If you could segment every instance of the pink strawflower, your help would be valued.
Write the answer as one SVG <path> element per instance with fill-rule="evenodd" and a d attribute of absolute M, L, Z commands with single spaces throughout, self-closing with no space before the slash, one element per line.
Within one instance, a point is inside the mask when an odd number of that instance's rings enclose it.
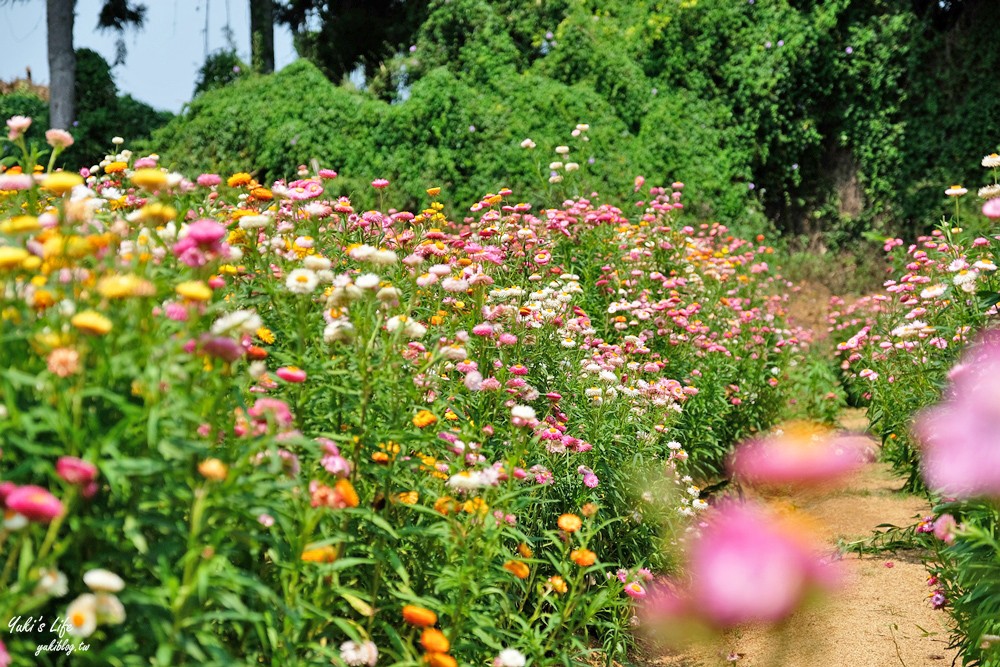
<path fill-rule="evenodd" d="M 4 642 L 0 639 L 0 667 L 9 667 L 12 663 L 12 658 L 6 648 Z"/>
<path fill-rule="evenodd" d="M 58 459 L 56 465 L 56 471 L 58 476 L 68 483 L 80 486 L 86 486 L 96 479 L 98 472 L 97 467 L 91 463 L 75 457 L 63 456 Z"/>
<path fill-rule="evenodd" d="M 336 171 L 329 169 L 320 169 L 318 173 L 319 177 L 323 179 L 328 180 L 334 179 L 338 177 L 338 173 Z"/>
<path fill-rule="evenodd" d="M 869 452 L 874 451 L 874 445 L 868 438 L 861 436 L 830 436 L 822 434 L 797 433 L 793 432 L 747 442 L 737 448 L 729 462 L 729 469 L 737 477 L 746 482 L 767 485 L 810 485 L 841 478 L 857 470 L 865 464 Z"/>
<path fill-rule="evenodd" d="M 980 343 L 971 349 L 950 375 L 951 385 L 944 401 L 924 412 L 916 421 L 914 430 L 923 444 L 923 475 L 929 486 L 934 490 L 956 498 L 1000 497 L 1000 412 L 996 408 L 995 397 L 1000 390 L 1000 333 L 995 331 L 987 334 Z"/>
<path fill-rule="evenodd" d="M 47 361 L 47 367 L 50 372 L 62 378 L 68 377 L 78 372 L 80 355 L 78 351 L 72 348 L 56 348 L 50 352 Z"/>
<path fill-rule="evenodd" d="M 307 376 L 306 371 L 294 366 L 286 366 L 276 369 L 276 375 L 281 379 L 291 383 L 301 383 L 305 381 Z"/>
<path fill-rule="evenodd" d="M 70 147 L 74 144 L 74 140 L 70 133 L 62 129 L 57 129 L 53 128 L 46 131 L 45 135 L 47 143 L 54 148 L 63 149 Z"/>
<path fill-rule="evenodd" d="M 316 440 L 323 446 L 324 451 L 324 455 L 321 459 L 321 465 L 331 474 L 336 476 L 345 478 L 349 476 L 352 470 L 352 463 L 346 459 L 340 454 L 339 449 L 333 441 L 326 438 L 320 438 Z"/>
<path fill-rule="evenodd" d="M 288 186 L 285 194 L 290 199 L 296 201 L 302 201 L 314 199 L 320 197 L 323 193 L 323 187 L 320 182 L 310 179 L 292 181 Z"/>
<path fill-rule="evenodd" d="M 644 586 L 638 580 L 634 580 L 625 584 L 624 591 L 628 596 L 634 599 L 640 600 L 647 597 L 647 592 Z"/>
<path fill-rule="evenodd" d="M 6 497 L 6 504 L 7 508 L 24 516 L 30 520 L 44 523 L 48 523 L 63 513 L 64 507 L 61 501 L 44 488 L 33 485 L 26 485 L 15 489 Z"/>
<path fill-rule="evenodd" d="M 189 238 L 200 246 L 209 246 L 219 241 L 226 236 L 227 232 L 225 227 L 216 221 L 208 219 L 200 219 L 188 225 L 186 238 Z"/>
<path fill-rule="evenodd" d="M 933 527 L 933 531 L 936 537 L 948 544 L 953 543 L 955 538 L 955 532 L 958 526 L 954 518 L 951 514 L 943 514 L 934 521 Z"/>
<path fill-rule="evenodd" d="M 19 115 L 15 115 L 8 119 L 6 123 L 9 129 L 8 134 L 8 139 L 11 141 L 15 141 L 23 136 L 30 126 L 32 122 L 32 118 Z"/>
<path fill-rule="evenodd" d="M 996 219 L 1000 218 L 1000 198 L 994 198 L 986 201 L 982 207 L 982 213 L 987 217 L 991 219 Z"/>
<path fill-rule="evenodd" d="M 0 174 L 0 191 L 21 191 L 29 189 L 33 186 L 34 182 L 31 176 L 26 174 Z"/>
<path fill-rule="evenodd" d="M 374 179 L 371 184 L 373 188 L 378 189 L 383 189 L 389 186 L 390 182 L 384 178 Z"/>
<path fill-rule="evenodd" d="M 829 588 L 838 580 L 831 567 L 822 563 L 797 526 L 790 525 L 756 507 L 730 504 L 717 509 L 709 518 L 700 535 L 690 544 L 687 556 L 690 584 L 684 587 L 674 584 L 658 587 L 646 608 L 648 618 L 653 622 L 675 623 L 696 618 L 710 626 L 728 628 L 752 622 L 777 623 L 791 614 L 812 588 Z"/>
<path fill-rule="evenodd" d="M 198 345 L 202 353 L 222 360 L 231 363 L 239 359 L 245 354 L 246 350 L 240 343 L 230 338 L 221 336 L 214 336 L 210 334 L 205 334 L 199 338 Z"/>
<path fill-rule="evenodd" d="M 200 175 L 196 179 L 197 184 L 203 187 L 211 187 L 219 185 L 222 179 L 218 174 L 204 173 Z"/>

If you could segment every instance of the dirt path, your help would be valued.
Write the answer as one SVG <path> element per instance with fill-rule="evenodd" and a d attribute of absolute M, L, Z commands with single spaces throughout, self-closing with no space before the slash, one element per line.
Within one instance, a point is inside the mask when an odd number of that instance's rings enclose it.
<path fill-rule="evenodd" d="M 845 555 L 843 564 L 849 581 L 843 590 L 829 601 L 800 610 L 779 633 L 754 626 L 732 634 L 716 650 L 662 658 L 652 664 L 687 667 L 737 664 L 741 667 L 939 667 L 951 665 L 956 652 L 947 649 L 946 615 L 929 607 L 927 576 L 917 553 L 901 552 L 871 556 Z M 878 524 L 908 525 L 930 508 L 920 499 L 898 491 L 902 483 L 882 464 L 871 464 L 838 491 L 814 498 L 788 498 L 791 503 L 814 518 L 832 549 L 841 541 L 850 542 L 869 537 Z M 854 411 L 845 415 L 844 428 L 861 432 L 865 424 L 863 416 Z"/>

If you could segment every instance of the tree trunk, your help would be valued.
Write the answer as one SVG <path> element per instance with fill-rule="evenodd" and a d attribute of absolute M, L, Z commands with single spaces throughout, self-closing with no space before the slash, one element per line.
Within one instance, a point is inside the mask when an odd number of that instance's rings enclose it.
<path fill-rule="evenodd" d="M 250 0 L 249 7 L 250 11 L 251 31 L 252 66 L 255 71 L 262 73 L 270 73 L 274 71 L 274 13 L 273 0 Z"/>
<path fill-rule="evenodd" d="M 75 119 L 75 83 L 76 65 L 73 36 L 76 0 L 47 0 L 47 41 L 50 78 L 50 112 L 49 127 L 70 130 Z"/>

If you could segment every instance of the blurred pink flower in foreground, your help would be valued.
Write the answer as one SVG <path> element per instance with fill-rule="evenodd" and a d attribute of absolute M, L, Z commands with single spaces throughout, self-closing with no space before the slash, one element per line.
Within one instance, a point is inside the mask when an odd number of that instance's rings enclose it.
<path fill-rule="evenodd" d="M 706 519 L 707 524 L 690 546 L 687 556 L 690 583 L 685 586 L 662 584 L 650 591 L 646 608 L 646 621 L 658 628 L 675 623 L 695 620 L 711 627 L 728 628 L 751 622 L 778 622 L 791 615 L 808 593 L 817 588 L 832 588 L 840 579 L 832 565 L 822 562 L 801 528 L 755 506 L 730 504 L 721 507 Z"/>
<path fill-rule="evenodd" d="M 818 432 L 813 428 L 797 428 L 793 426 L 781 434 L 747 442 L 737 448 L 729 462 L 730 472 L 741 481 L 753 484 L 776 485 L 813 485 L 844 477 L 855 471 L 871 460 L 876 447 L 871 440 L 863 436 L 840 435 Z"/>
<path fill-rule="evenodd" d="M 944 401 L 924 412 L 916 421 L 915 432 L 923 444 L 923 474 L 929 486 L 934 490 L 957 498 L 1000 497 L 1000 403 L 995 399 L 1000 391 L 1000 331 L 987 333 L 980 343 L 968 351 L 962 361 L 950 374 L 951 385 Z"/>

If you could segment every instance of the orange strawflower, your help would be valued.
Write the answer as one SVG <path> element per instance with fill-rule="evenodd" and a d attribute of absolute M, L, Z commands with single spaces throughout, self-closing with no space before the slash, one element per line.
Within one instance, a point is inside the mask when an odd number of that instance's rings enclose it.
<path fill-rule="evenodd" d="M 596 562 L 596 554 L 588 549 L 574 549 L 570 555 L 571 560 L 580 567 L 588 567 L 592 565 Z"/>
<path fill-rule="evenodd" d="M 424 655 L 424 661 L 431 667 L 458 667 L 457 661 L 449 655 L 442 653 L 430 652 Z"/>
<path fill-rule="evenodd" d="M 330 545 L 304 550 L 300 559 L 306 562 L 323 563 L 331 563 L 335 561 L 337 557 L 336 549 Z"/>
<path fill-rule="evenodd" d="M 198 470 L 201 475 L 207 479 L 213 481 L 224 481 L 228 473 L 228 468 L 226 464 L 217 458 L 209 458 L 198 464 Z"/>
<path fill-rule="evenodd" d="M 435 653 L 447 653 L 450 649 L 450 642 L 440 630 L 433 628 L 425 628 L 422 633 L 420 641 L 422 645 L 428 652 Z"/>
<path fill-rule="evenodd" d="M 554 575 L 547 580 L 552 589 L 558 594 L 564 594 L 568 591 L 568 587 L 564 579 L 560 576 Z"/>
<path fill-rule="evenodd" d="M 574 533 L 582 527 L 582 521 L 577 515 L 568 513 L 560 516 L 557 523 L 560 529 L 568 533 Z"/>
<path fill-rule="evenodd" d="M 335 490 L 340 496 L 343 502 L 346 507 L 354 508 L 359 505 L 359 497 L 356 491 L 350 481 L 346 479 L 339 479 L 335 485 Z"/>
<path fill-rule="evenodd" d="M 230 187 L 239 187 L 250 184 L 253 179 L 249 173 L 240 172 L 230 176 L 227 180 L 227 185 Z"/>
<path fill-rule="evenodd" d="M 452 497 L 444 496 L 437 499 L 434 504 L 434 510 L 444 515 L 447 515 L 456 511 L 457 509 L 457 502 Z"/>
<path fill-rule="evenodd" d="M 437 621 L 437 615 L 432 611 L 428 609 L 414 605 L 405 605 L 402 610 L 403 620 L 409 624 L 418 627 L 426 627 L 433 626 Z"/>
<path fill-rule="evenodd" d="M 519 579 L 526 579 L 530 574 L 530 567 L 522 561 L 510 560 L 504 563 L 503 568 L 511 573 Z"/>
<path fill-rule="evenodd" d="M 530 547 L 527 543 L 520 543 L 517 549 L 520 555 L 525 558 L 532 558 L 533 553 Z"/>
<path fill-rule="evenodd" d="M 436 423 L 438 419 L 434 414 L 426 410 L 420 410 L 413 418 L 412 422 L 417 427 L 423 429 Z"/>

